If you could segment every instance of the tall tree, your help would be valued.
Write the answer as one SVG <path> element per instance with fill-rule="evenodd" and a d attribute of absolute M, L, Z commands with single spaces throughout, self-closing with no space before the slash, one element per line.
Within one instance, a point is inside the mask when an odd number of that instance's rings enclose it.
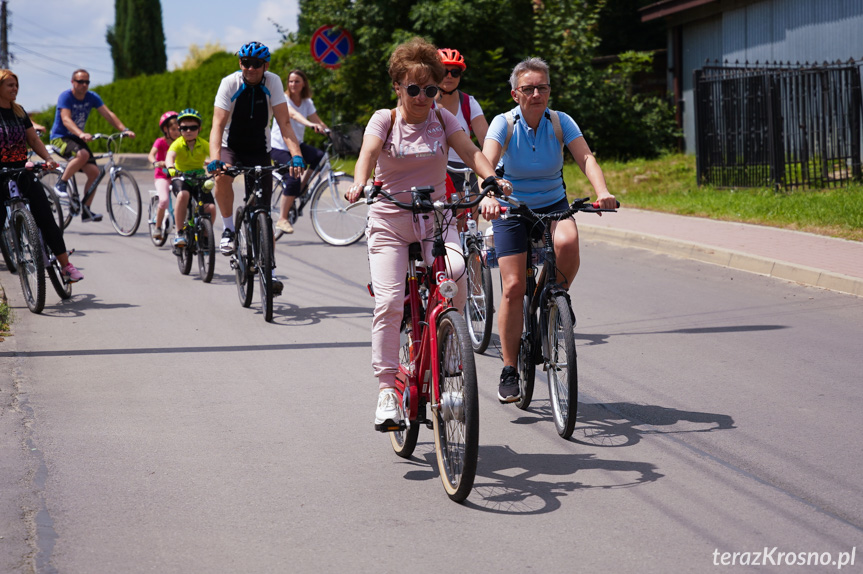
<path fill-rule="evenodd" d="M 129 78 L 144 74 L 155 74 L 167 71 L 167 61 L 160 0 L 115 0 L 115 23 L 107 29 L 106 39 L 111 48 L 115 79 Z"/>

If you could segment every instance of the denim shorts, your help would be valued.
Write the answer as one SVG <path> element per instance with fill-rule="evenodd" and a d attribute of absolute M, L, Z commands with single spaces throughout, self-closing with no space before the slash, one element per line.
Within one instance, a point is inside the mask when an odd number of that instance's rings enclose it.
<path fill-rule="evenodd" d="M 498 258 L 527 252 L 527 242 L 530 235 L 529 223 L 524 219 L 518 217 L 509 219 L 496 219 L 492 221 L 494 236 L 494 248 Z M 537 213 L 544 214 L 565 211 L 570 206 L 565 197 L 552 205 L 532 210 Z M 535 233 L 540 234 L 544 232 L 544 224 L 539 222 Z"/>

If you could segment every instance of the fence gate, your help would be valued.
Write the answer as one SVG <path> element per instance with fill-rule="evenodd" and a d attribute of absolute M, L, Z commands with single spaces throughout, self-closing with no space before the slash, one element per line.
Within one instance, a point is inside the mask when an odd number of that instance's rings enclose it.
<path fill-rule="evenodd" d="M 853 62 L 817 66 L 796 66 L 776 64 L 741 66 L 708 66 L 694 72 L 696 145 L 698 182 L 719 187 L 757 187 L 812 188 L 837 187 L 861 176 L 861 66 Z"/>

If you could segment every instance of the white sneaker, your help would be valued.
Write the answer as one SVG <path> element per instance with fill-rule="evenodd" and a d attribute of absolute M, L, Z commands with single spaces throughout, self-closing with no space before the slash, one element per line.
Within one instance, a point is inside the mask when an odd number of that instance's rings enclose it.
<path fill-rule="evenodd" d="M 375 429 L 379 431 L 386 432 L 392 430 L 398 430 L 400 426 L 401 418 L 398 406 L 398 397 L 394 389 L 385 389 L 380 391 L 375 417 Z"/>

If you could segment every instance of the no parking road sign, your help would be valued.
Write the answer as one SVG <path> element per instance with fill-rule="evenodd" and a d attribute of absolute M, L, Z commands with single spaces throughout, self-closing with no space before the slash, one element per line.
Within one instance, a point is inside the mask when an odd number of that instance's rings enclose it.
<path fill-rule="evenodd" d="M 328 68 L 334 69 L 339 67 L 344 59 L 353 52 L 353 41 L 352 37 L 348 31 L 344 29 L 337 29 L 330 25 L 325 25 L 316 30 L 311 39 L 311 54 L 314 59 L 322 65 Z"/>

